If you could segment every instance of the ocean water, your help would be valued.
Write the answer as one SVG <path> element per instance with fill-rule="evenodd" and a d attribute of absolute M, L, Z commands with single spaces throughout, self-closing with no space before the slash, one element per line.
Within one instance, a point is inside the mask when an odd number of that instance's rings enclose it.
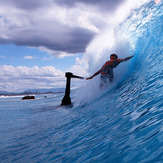
<path fill-rule="evenodd" d="M 130 16 L 117 29 L 117 35 L 126 35 L 130 36 L 129 44 L 131 47 L 129 54 L 134 53 L 134 58 L 125 66 L 119 69 L 115 74 L 115 83 L 109 85 L 103 90 L 96 89 L 97 84 L 92 84 L 93 92 L 90 93 L 91 88 L 80 89 L 71 91 L 71 95 L 74 107 L 68 107 L 60 106 L 64 93 L 47 95 L 47 99 L 43 97 L 46 95 L 36 95 L 36 100 L 21 101 L 22 96 L 4 97 L 0 97 L 0 162 L 5 163 L 13 162 L 15 163 L 44 162 L 61 163 L 59 162 L 69 163 L 76 162 L 80 163 L 83 162 L 90 163 L 94 162 L 105 163 L 163 163 L 163 68 L 162 39 L 163 28 L 162 24 L 163 20 L 162 13 L 162 4 L 156 5 L 152 1 L 132 12 Z M 122 76 L 120 71 L 125 71 Z"/>

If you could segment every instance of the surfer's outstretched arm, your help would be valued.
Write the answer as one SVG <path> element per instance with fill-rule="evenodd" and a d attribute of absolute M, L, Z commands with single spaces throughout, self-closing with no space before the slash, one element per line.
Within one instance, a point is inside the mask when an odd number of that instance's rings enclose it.
<path fill-rule="evenodd" d="M 90 77 L 86 78 L 86 80 L 92 79 L 92 78 L 96 76 L 100 73 L 101 73 L 102 70 L 100 68 L 100 70 L 95 73 L 95 74 Z"/>
<path fill-rule="evenodd" d="M 133 57 L 134 57 L 134 55 L 132 56 L 127 57 L 123 59 L 121 59 L 122 63 L 124 61 L 126 61 L 132 58 Z"/>

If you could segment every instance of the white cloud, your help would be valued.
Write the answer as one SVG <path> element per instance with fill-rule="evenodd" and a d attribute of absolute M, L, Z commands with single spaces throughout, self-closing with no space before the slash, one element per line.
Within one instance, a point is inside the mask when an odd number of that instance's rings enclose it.
<path fill-rule="evenodd" d="M 67 71 L 71 72 L 76 75 L 85 77 L 88 76 L 88 61 L 86 57 L 86 56 L 81 57 L 83 58 L 76 57 L 76 64 L 74 65 L 68 70 Z"/>
<path fill-rule="evenodd" d="M 7 58 L 5 56 L 1 55 L 0 54 L 0 58 Z"/>
<path fill-rule="evenodd" d="M 34 59 L 36 57 L 30 56 L 24 56 L 23 59 Z"/>
<path fill-rule="evenodd" d="M 55 67 L 51 66 L 47 66 L 39 68 L 40 67 L 35 66 L 31 68 L 30 67 L 20 66 L 16 66 L 18 67 L 4 65 L 2 66 L 0 66 L 0 74 L 1 78 L 0 81 L 1 85 L 0 86 L 0 90 L 9 91 L 21 91 L 26 89 L 42 88 L 64 87 L 65 87 L 65 81 L 64 72 L 60 71 L 62 70 L 57 70 Z"/>

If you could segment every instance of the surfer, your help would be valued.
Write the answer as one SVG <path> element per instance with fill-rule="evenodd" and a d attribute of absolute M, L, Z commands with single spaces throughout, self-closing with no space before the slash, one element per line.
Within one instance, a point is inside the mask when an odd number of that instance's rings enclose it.
<path fill-rule="evenodd" d="M 107 81 L 108 79 L 111 83 L 112 82 L 114 78 L 113 69 L 114 68 L 116 68 L 120 63 L 128 60 L 132 58 L 134 56 L 130 56 L 123 59 L 118 59 L 118 56 L 115 54 L 111 54 L 110 56 L 110 60 L 106 62 L 105 63 L 100 70 L 98 70 L 95 74 L 90 77 L 86 78 L 86 80 L 92 79 L 92 78 L 101 73 L 100 79 L 101 77 L 101 82 L 100 87 L 102 87 Z"/>

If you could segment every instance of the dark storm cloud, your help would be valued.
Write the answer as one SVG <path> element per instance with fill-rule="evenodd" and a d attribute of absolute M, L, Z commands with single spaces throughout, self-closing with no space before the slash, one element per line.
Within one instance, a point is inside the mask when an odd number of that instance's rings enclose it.
<path fill-rule="evenodd" d="M 11 42 L 17 45 L 23 46 L 40 47 L 44 47 L 50 50 L 59 51 L 59 52 L 63 51 L 69 53 L 73 53 L 84 52 L 87 45 L 93 37 L 94 35 L 94 33 L 88 30 L 81 28 L 70 28 L 62 26 L 62 28 L 60 25 L 60 29 L 58 29 L 53 26 L 53 28 L 46 31 L 43 29 L 39 29 L 21 30 L 14 32 L 10 34 L 8 39 L 0 39 L 0 43 L 3 44 L 9 43 Z M 63 29 L 64 27 L 64 31 Z"/>
<path fill-rule="evenodd" d="M 118 6 L 120 4 L 125 1 L 123 0 L 46 0 L 48 1 L 42 0 L 1 0 L 0 4 L 1 3 L 11 5 L 12 5 L 18 8 L 30 10 L 39 8 L 40 7 L 46 6 L 48 4 L 56 3 L 62 6 L 72 7 L 77 3 L 81 3 L 87 5 L 93 6 L 98 8 L 102 10 L 110 11 L 114 11 Z"/>
<path fill-rule="evenodd" d="M 87 5 L 93 6 L 100 9 L 101 11 L 105 10 L 109 12 L 109 11 L 113 11 L 123 2 L 125 1 L 123 0 L 55 0 L 53 1 L 61 5 L 65 6 L 65 5 L 69 7 L 73 7 L 76 3 L 81 3 Z"/>
<path fill-rule="evenodd" d="M 48 3 L 44 0 L 1 0 L 0 4 L 1 2 L 1 4 L 5 4 L 11 6 L 15 6 L 16 8 L 30 10 L 36 9 L 47 4 Z"/>
<path fill-rule="evenodd" d="M 4 27 L 2 31 L 5 35 L 0 38 L 0 44 L 13 43 L 17 45 L 37 47 L 44 47 L 47 49 L 59 52 L 75 53 L 84 52 L 88 44 L 93 38 L 97 32 L 101 30 L 105 25 L 105 21 L 101 20 L 103 13 L 104 10 L 106 12 L 115 10 L 120 3 L 125 0 L 46 0 L 48 1 L 42 0 L 0 0 L 0 8 L 6 8 L 6 10 L 2 10 L 5 14 L 0 18 L 3 19 Z M 87 9 L 83 12 L 92 12 L 92 7 L 96 7 L 93 11 L 94 15 L 88 18 L 83 16 L 80 8 L 80 4 L 77 8 L 77 12 L 73 8 L 67 18 L 63 16 L 64 14 L 66 15 L 64 12 L 67 8 L 74 7 L 78 2 L 87 6 Z M 54 11 L 60 8 L 59 12 L 60 16 L 59 18 L 58 13 L 50 14 L 48 16 L 48 11 Z M 97 7 L 101 11 L 98 18 L 96 20 L 96 13 L 98 17 L 98 12 L 95 11 Z M 40 11 L 44 11 L 44 15 L 37 15 L 43 12 Z M 20 11 L 16 9 L 20 9 L 24 12 L 18 12 Z M 11 9 L 11 15 L 8 9 Z M 78 21 L 79 17 L 83 19 Z M 68 13 L 71 10 L 67 10 Z M 90 10 L 88 9 L 90 5 Z M 63 15 L 62 15 L 62 10 L 63 10 Z"/>

